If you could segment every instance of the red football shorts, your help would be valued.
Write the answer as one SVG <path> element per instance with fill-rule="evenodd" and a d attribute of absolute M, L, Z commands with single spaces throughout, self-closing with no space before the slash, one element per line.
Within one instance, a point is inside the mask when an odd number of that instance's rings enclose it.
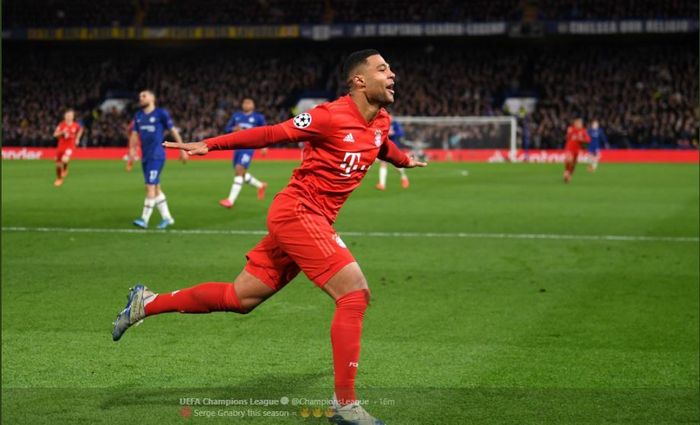
<path fill-rule="evenodd" d="M 268 233 L 247 255 L 248 263 L 244 269 L 275 290 L 281 289 L 301 271 L 320 288 L 344 266 L 356 261 L 352 255 L 326 218 L 304 206 L 300 200 L 284 194 L 280 194 L 275 197 L 268 213 L 267 221 Z"/>
<path fill-rule="evenodd" d="M 59 146 L 56 151 L 56 162 L 59 162 L 63 160 L 64 155 L 66 155 L 69 160 L 72 153 L 72 148 L 70 147 L 63 147 Z"/>

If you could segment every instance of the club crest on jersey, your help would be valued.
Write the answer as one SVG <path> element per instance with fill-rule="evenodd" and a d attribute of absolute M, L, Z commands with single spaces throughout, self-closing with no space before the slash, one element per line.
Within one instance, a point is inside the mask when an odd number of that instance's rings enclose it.
<path fill-rule="evenodd" d="M 155 117 L 150 117 L 149 121 L 152 123 L 156 122 L 155 121 Z"/>
<path fill-rule="evenodd" d="M 293 122 L 296 128 L 301 128 L 299 129 L 308 127 L 311 123 L 312 119 L 311 115 L 308 113 L 302 113 L 293 118 Z"/>
<path fill-rule="evenodd" d="M 382 131 L 380 130 L 376 130 L 375 132 L 375 136 L 374 141 L 376 146 L 379 147 L 381 144 L 382 135 Z"/>

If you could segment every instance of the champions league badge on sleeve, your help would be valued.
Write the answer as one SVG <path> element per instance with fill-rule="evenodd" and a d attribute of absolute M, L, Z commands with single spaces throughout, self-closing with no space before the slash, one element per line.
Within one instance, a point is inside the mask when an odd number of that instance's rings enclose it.
<path fill-rule="evenodd" d="M 311 115 L 308 113 L 302 113 L 298 115 L 293 119 L 294 126 L 301 129 L 308 127 L 311 123 L 312 119 Z"/>

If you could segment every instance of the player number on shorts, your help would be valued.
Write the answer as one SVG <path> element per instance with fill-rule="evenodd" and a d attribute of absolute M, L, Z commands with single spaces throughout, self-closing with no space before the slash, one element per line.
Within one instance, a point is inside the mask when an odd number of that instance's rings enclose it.
<path fill-rule="evenodd" d="M 158 175 L 158 170 L 150 170 L 149 173 L 149 181 L 153 181 L 157 179 Z"/>

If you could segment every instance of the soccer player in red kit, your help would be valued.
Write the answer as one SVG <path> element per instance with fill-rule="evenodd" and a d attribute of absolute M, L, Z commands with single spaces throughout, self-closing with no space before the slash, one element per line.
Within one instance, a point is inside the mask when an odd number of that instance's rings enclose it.
<path fill-rule="evenodd" d="M 288 186 L 275 196 L 268 213 L 267 221 L 268 233 L 247 255 L 248 263 L 232 284 L 212 282 L 168 293 L 156 294 L 139 284 L 129 292 L 127 305 L 114 322 L 113 339 L 118 340 L 127 328 L 148 316 L 167 312 L 198 313 L 229 311 L 245 314 L 281 289 L 301 271 L 315 284 L 333 298 L 336 306 L 331 328 L 331 337 L 335 378 L 334 414 L 330 421 L 340 424 L 377 425 L 384 423 L 372 417 L 357 401 L 355 390 L 355 378 L 359 362 L 360 340 L 363 318 L 370 299 L 368 284 L 357 262 L 333 227 L 339 209 L 365 176 L 377 157 L 403 168 L 427 166 L 402 152 L 388 139 L 390 117 L 383 107 L 393 103 L 395 75 L 377 50 L 365 50 L 351 53 L 344 63 L 343 73 L 349 88 L 349 94 L 329 103 L 325 103 L 280 124 L 256 127 L 193 143 L 163 143 L 166 147 L 186 150 L 190 155 L 203 155 L 212 150 L 250 148 L 258 149 L 280 142 L 305 142 L 302 164 L 294 171 Z"/>
<path fill-rule="evenodd" d="M 68 173 L 68 166 L 73 150 L 78 144 L 83 131 L 82 127 L 74 120 L 75 114 L 73 109 L 68 109 L 64 114 L 64 120 L 59 123 L 53 134 L 54 137 L 58 138 L 58 142 L 55 161 L 56 167 L 56 178 L 54 185 L 58 187 L 62 185 L 64 180 Z"/>
<path fill-rule="evenodd" d="M 565 151 L 565 169 L 563 178 L 565 183 L 570 182 L 577 162 L 578 156 L 583 147 L 581 145 L 590 143 L 590 137 L 586 129 L 583 125 L 583 120 L 580 118 L 576 118 L 573 122 L 573 124 L 567 128 Z"/>

